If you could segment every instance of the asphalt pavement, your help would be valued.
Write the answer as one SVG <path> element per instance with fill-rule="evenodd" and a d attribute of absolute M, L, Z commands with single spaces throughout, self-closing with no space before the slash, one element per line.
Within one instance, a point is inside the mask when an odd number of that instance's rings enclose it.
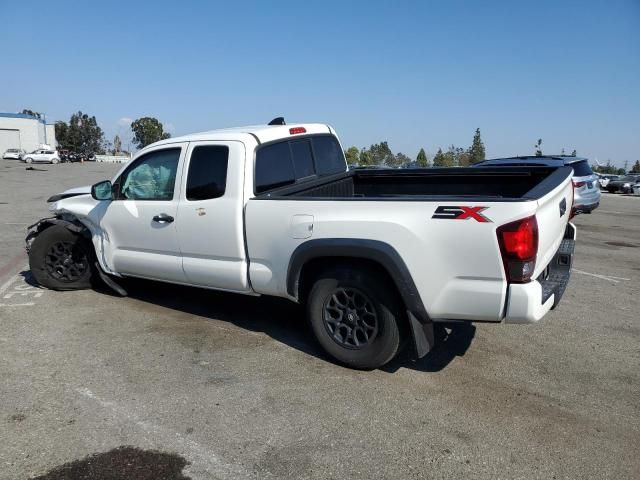
<path fill-rule="evenodd" d="M 33 165 L 42 170 L 25 170 L 26 165 L 12 160 L 0 160 L 0 479 L 67 478 L 89 471 L 94 479 L 116 465 L 152 472 L 145 465 L 167 466 L 163 478 L 222 479 L 263 478 L 319 479 L 340 478 L 546 478 L 640 479 L 640 197 L 603 194 L 600 208 L 592 214 L 577 216 L 578 239 L 572 280 L 559 307 L 535 325 L 490 325 L 458 326 L 447 331 L 441 345 L 418 363 L 402 357 L 383 369 L 367 372 L 350 370 L 332 363 L 313 341 L 300 308 L 283 300 L 240 296 L 142 281 L 128 281 L 129 297 L 121 298 L 104 291 L 53 292 L 32 285 L 23 246 L 26 225 L 48 215 L 46 198 L 65 189 L 111 178 L 121 165 L 99 164 Z"/>

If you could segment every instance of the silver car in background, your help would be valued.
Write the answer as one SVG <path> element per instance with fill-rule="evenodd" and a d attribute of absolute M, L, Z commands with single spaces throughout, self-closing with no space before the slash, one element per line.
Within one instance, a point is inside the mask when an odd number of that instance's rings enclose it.
<path fill-rule="evenodd" d="M 30 153 L 25 154 L 23 159 L 20 159 L 27 163 L 45 163 L 56 164 L 60 162 L 60 158 L 56 150 L 48 149 L 38 149 Z"/>
<path fill-rule="evenodd" d="M 20 160 L 24 157 L 25 151 L 21 149 L 10 148 L 5 151 L 2 158 L 5 159 L 11 159 Z"/>
<path fill-rule="evenodd" d="M 521 166 L 525 165 L 530 166 L 569 166 L 573 168 L 574 174 L 572 179 L 574 188 L 574 199 L 573 214 L 590 213 L 599 206 L 601 196 L 599 178 L 592 170 L 587 158 L 561 155 L 542 155 L 540 156 L 522 156 L 485 160 L 474 165 L 474 167 L 499 166 Z"/>

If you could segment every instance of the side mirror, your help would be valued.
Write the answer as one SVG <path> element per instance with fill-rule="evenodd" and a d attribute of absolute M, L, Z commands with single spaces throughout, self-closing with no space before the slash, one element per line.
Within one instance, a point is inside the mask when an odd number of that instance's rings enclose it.
<path fill-rule="evenodd" d="M 99 200 L 113 200 L 112 186 L 112 182 L 108 180 L 104 180 L 106 181 L 99 182 L 95 184 L 91 187 L 91 194 L 94 199 Z"/>

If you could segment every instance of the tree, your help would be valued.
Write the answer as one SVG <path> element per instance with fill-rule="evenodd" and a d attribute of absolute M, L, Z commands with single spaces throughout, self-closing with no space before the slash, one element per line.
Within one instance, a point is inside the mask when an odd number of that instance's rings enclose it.
<path fill-rule="evenodd" d="M 395 163 L 395 158 L 393 154 L 386 141 L 384 141 L 378 144 L 374 144 L 370 146 L 369 151 L 371 165 L 386 165 L 393 166 Z"/>
<path fill-rule="evenodd" d="M 390 165 L 390 166 L 406 168 L 410 166 L 411 164 L 411 158 L 406 155 L 400 152 L 398 152 L 395 156 L 393 165 Z"/>
<path fill-rule="evenodd" d="M 58 145 L 65 149 L 68 148 L 68 126 L 66 122 L 60 121 L 56 121 L 54 125 L 56 141 L 57 141 Z"/>
<path fill-rule="evenodd" d="M 464 150 L 460 149 L 456 149 L 455 145 L 450 145 L 447 151 L 443 154 L 444 167 L 453 167 L 458 165 L 458 160 L 459 154 Z"/>
<path fill-rule="evenodd" d="M 115 135 L 113 142 L 113 146 L 114 154 L 117 154 L 121 152 L 122 150 L 122 142 L 119 136 L 120 135 Z"/>
<path fill-rule="evenodd" d="M 439 148 L 436 154 L 433 159 L 433 166 L 436 167 L 442 167 L 446 166 L 445 164 L 445 160 L 444 155 L 441 148 Z"/>
<path fill-rule="evenodd" d="M 640 173 L 640 160 L 637 160 L 633 166 L 631 172 L 636 173 Z"/>
<path fill-rule="evenodd" d="M 542 140 L 540 137 L 534 146 L 535 150 L 535 155 L 538 156 L 543 156 L 541 148 Z"/>
<path fill-rule="evenodd" d="M 24 114 L 33 116 L 39 119 L 43 118 L 42 117 L 41 113 L 33 111 L 29 109 L 23 109 L 21 113 Z"/>
<path fill-rule="evenodd" d="M 357 165 L 359 164 L 360 156 L 360 152 L 358 148 L 354 146 L 352 146 L 345 151 L 345 157 L 348 165 Z"/>
<path fill-rule="evenodd" d="M 154 117 L 143 117 L 132 122 L 131 127 L 134 136 L 133 141 L 140 149 L 160 140 L 170 138 L 170 134 L 164 131 L 162 123 Z"/>
<path fill-rule="evenodd" d="M 470 150 L 465 151 L 463 148 L 455 148 L 452 144 L 451 149 L 453 150 L 454 160 L 453 164 L 461 167 L 465 167 L 471 165 L 471 155 Z"/>
<path fill-rule="evenodd" d="M 424 168 L 430 167 L 428 158 L 424 148 L 421 148 L 416 158 L 416 163 L 417 167 Z"/>
<path fill-rule="evenodd" d="M 98 125 L 95 116 L 90 116 L 80 111 L 72 115 L 68 124 L 64 122 L 60 121 L 55 124 L 56 139 L 61 147 L 67 149 L 82 153 L 88 154 L 103 153 L 104 136 L 102 130 Z"/>
<path fill-rule="evenodd" d="M 626 173 L 625 169 L 623 168 L 619 168 L 616 170 L 616 174 L 619 175 L 625 175 Z"/>
<path fill-rule="evenodd" d="M 485 147 L 481 139 L 480 129 L 478 127 L 475 132 L 471 146 L 468 153 L 469 155 L 469 160 L 468 164 L 474 164 L 479 162 L 485 160 Z"/>
<path fill-rule="evenodd" d="M 359 160 L 359 165 L 362 166 L 368 166 L 373 165 L 369 151 L 365 148 L 364 148 L 360 151 Z"/>
<path fill-rule="evenodd" d="M 612 165 L 610 160 L 608 160 L 606 165 L 604 166 L 596 165 L 598 166 L 592 166 L 592 170 L 599 173 L 606 174 L 617 174 L 618 170 L 619 169 Z"/>

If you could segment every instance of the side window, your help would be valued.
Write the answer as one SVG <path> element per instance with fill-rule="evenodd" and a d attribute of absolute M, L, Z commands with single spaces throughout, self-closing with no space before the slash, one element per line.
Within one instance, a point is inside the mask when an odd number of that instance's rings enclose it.
<path fill-rule="evenodd" d="M 255 174 L 255 186 L 257 194 L 277 187 L 292 184 L 295 180 L 295 175 L 291 156 L 291 152 L 288 141 L 265 146 L 259 149 L 256 155 Z"/>
<path fill-rule="evenodd" d="M 346 162 L 342 151 L 335 137 L 328 135 L 313 137 L 313 147 L 315 156 L 317 173 L 319 175 L 324 175 L 338 173 L 346 171 Z"/>
<path fill-rule="evenodd" d="M 193 201 L 211 199 L 219 197 L 225 194 L 227 175 L 229 148 L 226 146 L 214 145 L 208 146 L 198 146 L 193 149 L 190 160 L 187 180 L 186 193 L 187 200 Z"/>
<path fill-rule="evenodd" d="M 139 158 L 128 170 L 124 172 L 119 181 L 120 187 L 120 194 L 118 198 L 140 200 L 171 200 L 173 196 L 177 170 L 181 148 L 171 148 L 164 150 L 158 150 L 147 154 Z"/>
<path fill-rule="evenodd" d="M 311 145 L 309 140 L 303 140 L 299 141 L 290 142 L 293 159 L 296 180 L 299 179 L 311 176 L 315 174 Z"/>

